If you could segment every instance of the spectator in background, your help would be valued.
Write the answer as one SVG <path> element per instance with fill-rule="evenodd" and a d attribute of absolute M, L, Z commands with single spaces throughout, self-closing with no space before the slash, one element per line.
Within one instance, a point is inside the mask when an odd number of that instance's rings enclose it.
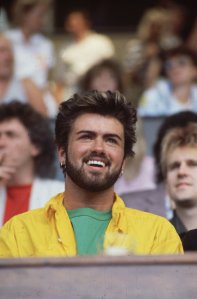
<path fill-rule="evenodd" d="M 39 86 L 44 88 L 47 84 L 49 70 L 53 67 L 54 63 L 54 52 L 53 45 L 50 40 L 40 33 L 43 27 L 45 19 L 46 14 L 49 6 L 50 0 L 16 0 L 16 1 L 13 7 L 12 16 L 12 23 L 16 28 L 10 30 L 6 32 L 7 35 L 13 44 L 14 51 L 15 57 L 15 66 L 16 76 L 19 78 L 24 78 L 29 77 Z"/>
<path fill-rule="evenodd" d="M 69 94 L 73 93 L 76 89 L 76 85 L 78 81 L 91 67 L 99 62 L 104 59 L 113 57 L 115 52 L 113 43 L 106 35 L 100 34 L 93 31 L 91 27 L 91 23 L 87 12 L 82 10 L 77 10 L 69 13 L 65 20 L 65 30 L 71 35 L 72 39 L 71 43 L 63 48 L 60 54 L 60 63 L 63 67 L 63 68 L 59 77 L 63 78 L 65 86 L 67 89 Z"/>
<path fill-rule="evenodd" d="M 139 106 L 138 112 L 140 116 L 158 116 L 162 115 L 166 116 L 180 111 L 187 110 L 191 110 L 197 113 L 197 86 L 195 82 L 197 75 L 197 58 L 195 53 L 188 49 L 183 47 L 181 47 L 174 49 L 170 50 L 165 53 L 164 68 L 166 73 L 167 79 L 163 79 L 157 80 L 155 84 L 144 92 L 140 101 Z"/>
<path fill-rule="evenodd" d="M 144 90 L 153 86 L 155 82 L 158 78 L 160 74 L 161 70 L 161 60 L 159 56 L 161 50 L 174 48 L 180 45 L 181 41 L 179 37 L 174 31 L 172 24 L 175 18 L 171 13 L 164 8 L 160 7 L 154 7 L 145 11 L 138 25 L 136 33 L 127 44 L 125 54 L 123 60 L 123 64 L 125 71 L 127 75 L 127 83 L 130 88 L 130 92 L 132 93 L 137 105 L 139 101 L 139 98 Z"/>
<path fill-rule="evenodd" d="M 165 187 L 165 181 L 161 167 L 161 158 L 162 144 L 163 140 L 166 135 L 171 129 L 178 128 L 182 128 L 187 127 L 188 124 L 193 123 L 197 123 L 197 114 L 191 111 L 182 111 L 166 117 L 162 124 L 161 125 L 158 131 L 156 140 L 154 145 L 153 146 L 153 154 L 155 162 L 155 181 L 157 185 L 155 192 L 152 192 L 151 196 L 157 198 L 157 200 L 161 200 L 165 203 L 166 211 L 166 215 L 169 220 L 173 217 L 173 211 L 174 205 Z"/>
<path fill-rule="evenodd" d="M 172 115 L 165 118 L 158 131 L 155 143 L 153 147 L 154 166 L 155 176 L 155 183 L 156 187 L 153 189 L 149 189 L 142 191 L 130 192 L 122 194 L 122 198 L 128 206 L 163 216 L 169 219 L 173 218 L 173 210 L 174 206 L 165 187 L 165 180 L 161 168 L 161 158 L 162 142 L 167 133 L 172 129 L 177 128 L 182 128 L 186 127 L 189 123 L 197 123 L 197 114 L 191 111 L 184 111 Z"/>
<path fill-rule="evenodd" d="M 54 48 L 52 42 L 42 34 L 39 32 L 42 30 L 44 23 L 46 14 L 51 0 L 16 0 L 13 7 L 12 16 L 12 21 L 14 28 L 6 31 L 6 34 L 12 43 L 14 51 L 15 61 L 15 74 L 18 79 L 30 78 L 42 91 L 44 96 L 44 100 L 48 110 L 48 115 L 51 117 L 55 117 L 57 110 L 56 102 L 49 90 L 48 85 L 48 79 L 50 71 L 54 65 Z"/>
<path fill-rule="evenodd" d="M 166 117 L 158 130 L 156 140 L 153 146 L 153 154 L 155 161 L 155 180 L 157 184 L 160 184 L 164 182 L 164 178 L 161 167 L 161 158 L 162 142 L 165 136 L 171 129 L 178 128 L 183 128 L 187 126 L 188 124 L 193 123 L 197 123 L 197 114 L 191 111 L 182 111 Z"/>
<path fill-rule="evenodd" d="M 32 209 L 41 207 L 53 195 L 64 190 L 64 183 L 50 179 L 53 175 L 55 158 L 55 147 L 53 134 L 48 124 L 48 120 L 44 118 L 27 104 L 14 101 L 8 104 L 4 104 L 0 105 L 0 226 L 10 218 L 15 215 L 26 211 Z"/>
<path fill-rule="evenodd" d="M 44 102 L 42 93 L 34 83 L 31 79 L 15 79 L 13 72 L 14 64 L 14 60 L 12 46 L 10 42 L 4 34 L 0 33 L 0 104 L 4 103 L 8 103 L 12 101 L 17 98 L 22 102 L 27 102 L 36 110 L 44 115 L 47 115 L 47 110 Z"/>
<path fill-rule="evenodd" d="M 171 199 L 176 204 L 171 222 L 175 227 L 180 236 L 183 237 L 186 231 L 197 228 L 197 123 L 192 123 L 183 128 L 175 128 L 170 130 L 165 136 L 162 142 L 161 159 L 161 166 L 166 185 L 167 191 Z"/>
<path fill-rule="evenodd" d="M 121 92 L 124 92 L 124 76 L 123 71 L 120 64 L 114 59 L 105 59 L 91 67 L 84 75 L 79 82 L 78 85 L 79 90 L 83 92 L 90 90 L 106 91 L 108 90 L 113 91 L 117 90 Z"/>

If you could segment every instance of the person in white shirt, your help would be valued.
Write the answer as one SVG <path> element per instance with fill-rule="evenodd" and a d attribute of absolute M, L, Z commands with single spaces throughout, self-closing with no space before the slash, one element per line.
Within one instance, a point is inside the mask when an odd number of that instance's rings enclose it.
<path fill-rule="evenodd" d="M 143 94 L 139 104 L 138 112 L 140 116 L 158 116 L 162 115 L 166 116 L 182 111 L 187 110 L 191 110 L 197 113 L 197 85 L 195 81 L 197 77 L 197 60 L 196 56 L 192 51 L 188 49 L 183 47 L 179 47 L 168 51 L 166 54 L 164 66 L 167 75 L 167 79 L 162 79 L 157 81 L 154 86 L 146 90 Z"/>
<path fill-rule="evenodd" d="M 56 115 L 57 109 L 55 100 L 48 89 L 48 81 L 49 73 L 54 66 L 55 62 L 54 58 L 55 56 L 53 43 L 41 33 L 44 24 L 46 12 L 49 7 L 50 0 L 29 0 L 25 1 L 17 0 L 13 9 L 13 23 L 15 27 L 5 32 L 6 35 L 12 43 L 14 51 L 15 61 L 15 76 L 19 79 L 29 78 L 44 92 L 44 99 L 48 109 L 48 114 L 52 117 Z"/>
<path fill-rule="evenodd" d="M 94 32 L 91 28 L 89 17 L 87 13 L 81 10 L 70 12 L 66 18 L 65 23 L 65 30 L 72 35 L 72 42 L 67 46 L 63 48 L 60 54 L 60 59 L 63 63 L 64 67 L 63 74 L 65 82 L 68 86 L 74 89 L 77 82 L 92 66 L 98 63 L 104 59 L 111 58 L 114 56 L 115 52 L 114 46 L 111 40 L 106 35 Z"/>
<path fill-rule="evenodd" d="M 28 103 L 36 110 L 47 117 L 47 109 L 44 101 L 42 92 L 38 88 L 31 79 L 18 79 L 13 75 L 14 59 L 12 45 L 6 36 L 2 33 L 0 33 L 0 104 L 5 103 L 9 103 L 15 99 L 19 101 L 24 103 Z"/>

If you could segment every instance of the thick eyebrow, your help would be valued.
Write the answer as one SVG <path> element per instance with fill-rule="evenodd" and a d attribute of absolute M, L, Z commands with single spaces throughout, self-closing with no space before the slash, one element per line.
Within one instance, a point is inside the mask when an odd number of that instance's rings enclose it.
<path fill-rule="evenodd" d="M 177 161 L 173 161 L 175 162 L 168 163 L 167 167 L 172 168 L 170 167 L 175 167 L 176 165 L 176 167 L 180 165 L 181 162 Z"/>
<path fill-rule="evenodd" d="M 120 136 L 114 133 L 104 133 L 104 137 L 110 137 L 118 139 L 121 141 L 122 139 Z M 77 134 L 77 135 L 84 134 L 91 134 L 92 136 L 97 134 L 96 132 L 88 130 L 80 130 L 82 131 L 78 131 Z"/>
<path fill-rule="evenodd" d="M 181 163 L 181 161 L 175 161 L 173 162 L 168 164 L 167 167 L 171 168 L 174 167 L 179 167 Z M 196 166 L 197 162 L 197 159 L 193 158 L 194 159 L 189 159 L 185 160 L 185 163 L 189 165 L 191 164 L 195 164 Z"/>
<path fill-rule="evenodd" d="M 8 129 L 6 130 L 0 131 L 1 136 L 3 134 L 9 135 L 12 134 L 16 134 L 18 133 L 14 130 L 12 129 Z"/>
<path fill-rule="evenodd" d="M 103 135 L 106 137 L 116 138 L 119 139 L 121 142 L 122 139 L 119 135 L 112 133 L 107 133 Z"/>

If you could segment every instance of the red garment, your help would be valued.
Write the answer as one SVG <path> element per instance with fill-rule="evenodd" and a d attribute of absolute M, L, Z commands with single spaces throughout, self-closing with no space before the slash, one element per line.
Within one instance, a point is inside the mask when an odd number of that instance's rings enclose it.
<path fill-rule="evenodd" d="M 29 208 L 30 196 L 32 185 L 30 184 L 31 185 L 16 186 L 12 186 L 7 188 L 7 195 L 5 208 L 4 217 L 3 223 L 4 223 L 10 219 L 12 217 L 18 214 L 25 212 L 30 209 Z"/>

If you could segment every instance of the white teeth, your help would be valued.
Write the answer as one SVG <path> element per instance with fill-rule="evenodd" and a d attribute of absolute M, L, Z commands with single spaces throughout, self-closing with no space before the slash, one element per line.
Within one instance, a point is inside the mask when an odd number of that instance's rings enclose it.
<path fill-rule="evenodd" d="M 86 163 L 89 165 L 96 166 L 105 167 L 105 163 L 101 161 L 91 160 L 90 160 Z"/>

